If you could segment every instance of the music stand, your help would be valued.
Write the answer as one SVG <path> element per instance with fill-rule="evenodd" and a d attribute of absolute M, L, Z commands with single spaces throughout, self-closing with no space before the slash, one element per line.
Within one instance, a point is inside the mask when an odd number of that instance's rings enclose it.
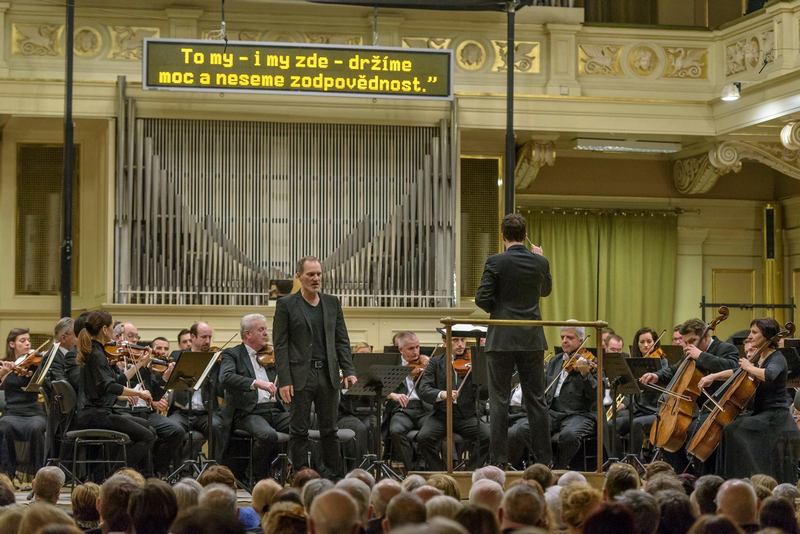
<path fill-rule="evenodd" d="M 181 352 L 176 364 L 164 389 L 176 391 L 191 390 L 192 394 L 200 389 L 216 363 L 215 353 L 207 352 Z M 191 469 L 196 477 L 203 473 L 209 466 L 217 463 L 212 459 L 204 458 L 201 451 L 195 459 L 187 459 L 166 479 L 174 483 L 180 479 L 181 473 L 186 469 Z M 209 454 L 213 454 L 213 419 L 212 406 L 207 406 L 208 428 L 208 446 Z M 191 432 L 193 420 L 190 395 L 187 415 L 189 423 L 189 439 L 191 440 Z"/>
<path fill-rule="evenodd" d="M 402 476 L 391 468 L 382 458 L 382 448 L 380 426 L 382 418 L 383 390 L 394 391 L 400 384 L 404 382 L 410 370 L 406 367 L 399 365 L 390 365 L 372 364 L 360 377 L 359 381 L 347 391 L 347 395 L 366 395 L 375 397 L 376 419 L 378 426 L 374 435 L 374 454 L 368 453 L 364 457 L 360 467 L 373 473 L 376 480 L 386 477 L 402 480 Z"/>
<path fill-rule="evenodd" d="M 624 357 L 622 353 L 605 353 L 603 363 L 604 372 L 611 388 L 612 402 L 612 420 L 614 424 L 609 425 L 612 436 L 612 443 L 616 446 L 618 439 L 616 430 L 617 408 L 617 396 L 621 394 L 630 396 L 642 393 L 628 363 L 633 359 Z M 640 472 L 644 472 L 644 466 L 636 456 L 629 451 L 620 459 L 612 457 L 604 464 L 604 468 L 616 462 L 627 463 L 635 467 Z M 633 423 L 633 405 L 628 407 L 629 433 L 632 429 Z M 634 358 L 637 360 L 646 360 L 643 358 Z"/>
<path fill-rule="evenodd" d="M 60 343 L 55 343 L 47 353 L 43 356 L 42 361 L 32 376 L 27 386 L 23 390 L 31 393 L 39 391 L 49 371 L 55 357 L 60 347 Z"/>

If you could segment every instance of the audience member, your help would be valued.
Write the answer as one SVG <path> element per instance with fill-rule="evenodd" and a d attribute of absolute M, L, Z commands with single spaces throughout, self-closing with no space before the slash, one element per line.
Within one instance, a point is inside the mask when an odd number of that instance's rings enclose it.
<path fill-rule="evenodd" d="M 357 502 L 346 492 L 339 489 L 331 489 L 315 498 L 307 518 L 308 532 L 312 534 L 356 534 L 360 528 L 359 512 Z"/>
<path fill-rule="evenodd" d="M 83 534 L 84 531 L 77 527 L 73 525 L 65 524 L 51 524 L 40 528 L 33 534 Z"/>
<path fill-rule="evenodd" d="M 128 532 L 131 527 L 131 520 L 128 510 L 129 497 L 140 488 L 133 479 L 126 475 L 118 473 L 109 478 L 101 485 L 98 506 L 100 517 L 100 522 L 103 534 L 110 532 Z"/>
<path fill-rule="evenodd" d="M 304 507 L 306 511 L 310 510 L 312 504 L 314 499 L 323 492 L 333 488 L 334 484 L 329 480 L 320 478 L 309 480 L 303 487 L 301 493 L 302 506 Z"/>
<path fill-rule="evenodd" d="M 578 472 L 574 471 L 567 471 L 560 476 L 557 483 L 559 486 L 564 487 L 574 483 L 579 483 L 583 484 L 588 483 L 584 475 Z"/>
<path fill-rule="evenodd" d="M 470 489 L 469 498 L 469 504 L 486 508 L 496 516 L 502 501 L 504 495 L 503 488 L 495 481 L 487 479 L 482 479 L 474 483 Z"/>
<path fill-rule="evenodd" d="M 697 478 L 695 475 L 688 473 L 682 473 L 677 475 L 677 479 L 682 485 L 684 491 L 687 495 L 691 495 L 694 490 Z"/>
<path fill-rule="evenodd" d="M 499 526 L 496 515 L 485 507 L 469 504 L 462 507 L 456 514 L 454 520 L 461 525 L 471 534 L 500 534 Z"/>
<path fill-rule="evenodd" d="M 781 529 L 787 534 L 798 534 L 800 531 L 795 513 L 795 509 L 793 503 L 785 499 L 778 497 L 769 497 L 763 502 L 759 512 L 759 527 L 763 529 L 772 527 Z"/>
<path fill-rule="evenodd" d="M 555 485 L 548 488 L 545 492 L 544 497 L 548 510 L 552 528 L 558 532 L 562 532 L 567 529 L 563 523 L 561 511 L 561 503 L 560 494 L 563 489 L 561 486 Z"/>
<path fill-rule="evenodd" d="M 231 469 L 223 465 L 211 465 L 204 470 L 197 478 L 197 482 L 201 484 L 201 486 L 205 487 L 211 484 L 223 484 L 235 490 L 236 486 L 236 479 Z"/>
<path fill-rule="evenodd" d="M 583 524 L 582 531 L 583 534 L 638 534 L 635 519 L 631 511 L 621 502 L 602 502 L 593 509 L 586 518 Z"/>
<path fill-rule="evenodd" d="M 295 473 L 292 479 L 292 487 L 299 489 L 301 489 L 309 480 L 321 478 L 320 474 L 316 470 L 309 468 L 303 468 Z"/>
<path fill-rule="evenodd" d="M 356 468 L 349 472 L 344 478 L 355 478 L 360 480 L 366 484 L 370 490 L 373 488 L 376 482 L 374 476 L 367 471 L 361 468 Z"/>
<path fill-rule="evenodd" d="M 5 474 L 0 474 L 3 477 L 0 477 L 0 507 L 4 507 L 9 505 L 13 505 L 16 501 L 15 490 L 13 485 Z M 8 479 L 8 482 L 4 481 Z"/>
<path fill-rule="evenodd" d="M 252 497 L 252 506 L 258 515 L 262 517 L 269 511 L 271 501 L 275 494 L 282 488 L 274 479 L 267 478 L 259 481 L 253 488 L 251 493 Z"/>
<path fill-rule="evenodd" d="M 177 500 L 174 491 L 167 483 L 157 479 L 149 479 L 143 487 L 129 496 L 128 510 L 135 533 L 160 534 L 167 534 L 170 526 L 175 519 L 178 512 Z"/>
<path fill-rule="evenodd" d="M 668 490 L 680 492 L 686 494 L 686 492 L 682 483 L 676 476 L 666 473 L 665 473 L 655 475 L 647 480 L 644 489 L 652 495 L 656 496 L 659 492 Z"/>
<path fill-rule="evenodd" d="M 402 482 L 402 489 L 405 491 L 411 492 L 420 487 L 426 485 L 426 479 L 420 475 L 416 474 L 412 474 L 407 476 Z"/>
<path fill-rule="evenodd" d="M 353 498 L 357 505 L 359 521 L 362 526 L 366 525 L 368 518 L 370 495 L 371 491 L 369 486 L 359 478 L 345 478 L 336 483 L 335 487 L 346 492 Z"/>
<path fill-rule="evenodd" d="M 425 523 L 426 519 L 426 508 L 421 498 L 414 494 L 409 492 L 402 492 L 391 499 L 387 506 L 386 515 L 383 521 L 383 531 L 388 532 L 404 525 L 414 525 Z"/>
<path fill-rule="evenodd" d="M 761 509 L 760 508 L 762 502 L 766 499 L 773 496 L 771 491 L 766 487 L 759 484 L 754 484 L 753 489 L 755 490 L 757 501 L 757 508 Z"/>
<path fill-rule="evenodd" d="M 86 483 L 75 486 L 71 494 L 72 515 L 78 527 L 84 530 L 88 530 L 99 526 L 99 514 L 97 504 L 100 494 L 100 486 L 92 482 L 86 482 Z"/>
<path fill-rule="evenodd" d="M 507 490 L 502 500 L 498 513 L 498 518 L 501 530 L 516 529 L 530 526 L 548 529 L 549 525 L 547 513 L 547 508 L 544 498 L 532 488 L 526 484 L 517 484 Z"/>
<path fill-rule="evenodd" d="M 722 515 L 717 516 L 713 515 L 701 515 L 695 522 L 689 530 L 687 534 L 743 534 L 743 532 L 731 519 L 726 516 Z"/>
<path fill-rule="evenodd" d="M 605 499 L 610 501 L 614 500 L 616 496 L 627 490 L 640 488 L 640 481 L 639 474 L 633 466 L 625 463 L 614 463 L 609 468 L 607 472 L 604 484 L 603 494 Z"/>
<path fill-rule="evenodd" d="M 34 502 L 44 502 L 57 505 L 60 492 L 65 482 L 65 475 L 62 469 L 54 466 L 46 466 L 39 469 L 34 477 L 32 484 L 33 496 Z"/>
<path fill-rule="evenodd" d="M 593 508 L 602 501 L 602 493 L 585 483 L 579 483 L 575 482 L 566 486 L 560 493 L 562 522 L 570 533 L 577 533 L 581 531 L 581 528 L 586 518 Z"/>
<path fill-rule="evenodd" d="M 772 490 L 772 496 L 784 499 L 791 503 L 794 506 L 798 499 L 800 499 L 800 492 L 796 486 L 792 484 L 788 483 L 782 483 L 775 486 Z"/>
<path fill-rule="evenodd" d="M 716 511 L 716 504 L 715 500 L 719 488 L 724 481 L 719 475 L 705 475 L 698 478 L 695 484 L 695 488 L 690 497 L 691 501 L 695 506 L 700 514 L 714 514 Z"/>
<path fill-rule="evenodd" d="M 17 533 L 31 534 L 35 533 L 40 529 L 49 525 L 68 525 L 75 526 L 74 520 L 64 511 L 52 504 L 44 502 L 35 502 L 28 506 L 19 524 Z"/>
<path fill-rule="evenodd" d="M 20 504 L 10 504 L 2 508 L 2 513 L 0 513 L 0 533 L 17 533 L 24 514 L 27 510 L 28 506 Z"/>
<path fill-rule="evenodd" d="M 435 517 L 424 526 L 424 532 L 432 534 L 469 534 L 467 530 L 460 524 L 451 519 L 440 517 Z"/>
<path fill-rule="evenodd" d="M 414 495 L 418 496 L 424 503 L 430 499 L 436 496 L 445 494 L 442 490 L 426 484 L 417 488 L 413 491 Z"/>
<path fill-rule="evenodd" d="M 171 527 L 170 534 L 245 534 L 245 530 L 236 517 L 227 512 L 221 511 L 200 506 L 195 506 L 182 511 Z"/>
<path fill-rule="evenodd" d="M 758 530 L 757 503 L 757 499 L 755 491 L 752 485 L 749 481 L 738 479 L 731 479 L 724 482 L 720 487 L 716 499 L 717 507 L 716 514 L 723 514 L 728 516 L 741 528 L 746 532 L 754 532 Z"/>
<path fill-rule="evenodd" d="M 687 532 L 696 519 L 696 513 L 688 497 L 682 489 L 674 490 L 667 489 L 657 492 L 654 496 L 659 506 L 659 519 L 658 534 L 681 534 Z"/>
<path fill-rule="evenodd" d="M 429 521 L 435 517 L 445 517 L 449 519 L 454 519 L 456 514 L 461 508 L 462 506 L 460 502 L 454 498 L 446 495 L 433 497 L 433 498 L 426 502 L 426 519 Z"/>
<path fill-rule="evenodd" d="M 551 469 L 546 465 L 539 463 L 535 463 L 527 468 L 522 475 L 523 480 L 535 480 L 541 485 L 544 490 L 551 486 L 555 483 L 554 476 Z"/>
<path fill-rule="evenodd" d="M 645 471 L 644 480 L 649 480 L 655 476 L 659 474 L 668 474 L 673 476 L 677 475 L 674 469 L 668 462 L 658 460 L 645 465 Z"/>
<path fill-rule="evenodd" d="M 174 493 L 175 493 L 177 505 L 179 513 L 193 506 L 196 506 L 199 500 L 200 493 L 202 492 L 202 487 L 196 480 L 189 478 L 182 479 L 172 487 Z"/>
<path fill-rule="evenodd" d="M 262 529 L 264 534 L 305 534 L 307 526 L 307 517 L 304 508 L 296 503 L 286 502 L 281 502 L 274 505 L 270 508 L 269 512 L 264 515 L 262 522 Z"/>
<path fill-rule="evenodd" d="M 504 488 L 506 483 L 506 475 L 504 471 L 498 467 L 493 465 L 488 465 L 483 467 L 482 467 L 475 470 L 472 475 L 472 482 L 473 484 L 479 480 L 486 479 L 492 480 L 498 483 L 500 486 Z"/>
<path fill-rule="evenodd" d="M 273 505 L 278 502 L 293 502 L 297 504 L 303 505 L 303 503 L 300 491 L 296 488 L 292 487 L 284 487 L 273 496 L 272 503 Z"/>
<path fill-rule="evenodd" d="M 202 490 L 198 502 L 198 506 L 214 510 L 224 514 L 228 514 L 238 519 L 236 492 L 226 485 L 221 483 L 211 483 Z"/>
<path fill-rule="evenodd" d="M 461 500 L 460 490 L 456 481 L 452 476 L 445 474 L 437 473 L 428 478 L 427 484 L 442 491 L 444 495 L 447 495 L 456 499 Z"/>
<path fill-rule="evenodd" d="M 617 496 L 616 500 L 627 506 L 634 516 L 634 520 L 639 534 L 655 534 L 658 528 L 660 513 L 658 502 L 654 496 L 642 490 L 628 490 Z"/>
<path fill-rule="evenodd" d="M 382 522 L 386 514 L 386 509 L 392 498 L 401 493 L 402 489 L 401 485 L 396 481 L 390 478 L 386 478 L 376 483 L 371 492 L 369 510 L 368 514 L 369 518 L 365 528 L 366 534 L 379 534 L 382 530 Z"/>
<path fill-rule="evenodd" d="M 118 470 L 115 474 L 125 476 L 127 477 L 134 483 L 139 487 L 145 486 L 146 479 L 140 472 L 133 468 L 129 467 L 125 467 Z"/>
<path fill-rule="evenodd" d="M 765 487 L 771 491 L 778 485 L 778 481 L 773 477 L 768 475 L 762 474 L 755 474 L 750 477 L 750 481 L 755 485 L 761 485 Z"/>

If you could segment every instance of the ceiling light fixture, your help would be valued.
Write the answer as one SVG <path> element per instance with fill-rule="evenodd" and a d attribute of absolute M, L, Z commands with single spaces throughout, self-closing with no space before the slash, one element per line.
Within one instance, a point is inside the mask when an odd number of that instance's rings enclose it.
<path fill-rule="evenodd" d="M 647 141 L 638 141 L 607 139 L 597 139 L 577 138 L 575 144 L 575 149 L 579 150 L 590 151 L 616 153 L 636 153 L 667 154 L 676 153 L 682 149 L 682 144 L 673 142 Z"/>
<path fill-rule="evenodd" d="M 721 92 L 721 100 L 726 102 L 735 101 L 739 99 L 741 95 L 741 82 L 734 82 L 724 85 Z"/>

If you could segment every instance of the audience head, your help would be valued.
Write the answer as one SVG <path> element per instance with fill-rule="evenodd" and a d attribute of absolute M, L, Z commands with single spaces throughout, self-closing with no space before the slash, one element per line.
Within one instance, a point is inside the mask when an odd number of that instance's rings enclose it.
<path fill-rule="evenodd" d="M 551 469 L 546 465 L 539 463 L 535 463 L 527 468 L 522 475 L 523 480 L 536 480 L 545 490 L 555 483 L 554 476 Z"/>
<path fill-rule="evenodd" d="M 481 479 L 474 483 L 470 489 L 469 498 L 470 504 L 477 506 L 484 507 L 496 515 L 500 506 L 504 495 L 503 488 L 495 481 L 487 479 Z"/>
<path fill-rule="evenodd" d="M 573 483 L 579 483 L 586 484 L 587 481 L 584 475 L 578 472 L 574 471 L 567 471 L 560 476 L 558 480 L 558 486 L 565 487 Z"/>
<path fill-rule="evenodd" d="M 762 502 L 769 497 L 773 496 L 771 491 L 766 487 L 759 484 L 754 484 L 753 487 L 755 491 L 757 499 L 757 507 L 761 508 L 760 507 Z"/>
<path fill-rule="evenodd" d="M 620 502 L 626 506 L 632 512 L 639 534 L 655 534 L 658 528 L 660 514 L 659 507 L 655 497 L 648 493 L 642 490 L 628 490 L 616 497 L 616 501 Z"/>
<path fill-rule="evenodd" d="M 456 514 L 454 520 L 461 525 L 471 534 L 500 534 L 500 531 L 496 515 L 484 507 L 469 504 L 462 507 Z"/>
<path fill-rule="evenodd" d="M 695 483 L 695 488 L 691 495 L 691 500 L 700 514 L 714 514 L 716 511 L 716 504 L 715 499 L 719 488 L 724 481 L 719 475 L 704 475 L 697 479 Z"/>
<path fill-rule="evenodd" d="M 358 506 L 354 499 L 345 491 L 338 489 L 332 489 L 314 498 L 307 520 L 309 534 L 355 534 L 359 529 L 361 525 Z"/>
<path fill-rule="evenodd" d="M 717 516 L 713 515 L 703 515 L 699 517 L 688 531 L 688 534 L 743 534 L 743 532 L 731 519 L 726 516 L 722 515 Z"/>
<path fill-rule="evenodd" d="M 236 488 L 236 479 L 231 469 L 226 466 L 216 464 L 218 465 L 212 465 L 205 469 L 197 479 L 198 482 L 204 487 L 208 486 L 211 484 L 223 484 L 235 490 Z"/>
<path fill-rule="evenodd" d="M 10 479 L 4 474 L 0 474 L 0 507 L 3 507 L 15 504 L 16 500 L 15 493 L 15 489 Z"/>
<path fill-rule="evenodd" d="M 445 517 L 449 519 L 454 519 L 456 514 L 462 506 L 460 502 L 454 498 L 446 495 L 433 497 L 433 498 L 426 502 L 426 518 L 428 521 L 436 517 Z"/>
<path fill-rule="evenodd" d="M 314 499 L 322 493 L 334 487 L 334 483 L 327 479 L 320 478 L 309 480 L 303 487 L 301 493 L 302 506 L 308 511 L 310 509 Z"/>
<path fill-rule="evenodd" d="M 768 475 L 762 474 L 755 474 L 750 477 L 751 482 L 755 485 L 761 485 L 765 487 L 771 491 L 778 485 L 778 481 L 773 477 Z"/>
<path fill-rule="evenodd" d="M 355 500 L 358 510 L 358 514 L 359 520 L 362 525 L 366 525 L 368 517 L 370 495 L 371 491 L 369 486 L 358 478 L 345 478 L 336 483 L 335 487 L 348 493 Z"/>
<path fill-rule="evenodd" d="M 549 524 L 547 516 L 547 506 L 543 497 L 527 484 L 516 484 L 506 491 L 498 511 L 501 531 L 510 528 L 523 528 L 528 526 L 548 528 Z"/>
<path fill-rule="evenodd" d="M 262 529 L 264 534 L 305 534 L 307 525 L 307 516 L 303 507 L 295 503 L 287 502 L 276 503 L 263 518 L 262 523 Z"/>
<path fill-rule="evenodd" d="M 757 523 L 757 499 L 755 491 L 751 483 L 740 479 L 731 479 L 724 482 L 720 487 L 716 496 L 717 510 L 717 514 L 722 514 L 726 515 L 732 519 L 739 525 L 752 525 Z"/>
<path fill-rule="evenodd" d="M 129 467 L 125 467 L 118 470 L 115 474 L 120 475 L 126 476 L 139 487 L 143 487 L 146 482 L 146 479 L 140 472 L 133 468 Z"/>
<path fill-rule="evenodd" d="M 221 483 L 211 483 L 203 488 L 198 501 L 200 507 L 213 509 L 223 513 L 231 514 L 238 517 L 237 508 L 237 500 L 235 491 L 226 485 Z"/>
<path fill-rule="evenodd" d="M 252 497 L 252 506 L 257 513 L 262 516 L 269 510 L 270 504 L 272 499 L 277 492 L 280 491 L 281 487 L 273 478 L 267 478 L 259 481 L 253 488 L 251 493 Z"/>
<path fill-rule="evenodd" d="M 604 486 L 604 495 L 607 500 L 612 500 L 618 495 L 627 490 L 640 488 L 640 479 L 637 470 L 631 465 L 624 463 L 615 463 L 610 466 L 606 475 Z"/>
<path fill-rule="evenodd" d="M 371 491 L 374 486 L 376 482 L 374 476 L 367 471 L 360 468 L 356 468 L 349 472 L 344 478 L 355 478 L 365 483 Z"/>
<path fill-rule="evenodd" d="M 199 496 L 202 491 L 202 487 L 196 480 L 189 478 L 182 479 L 172 487 L 176 497 L 176 501 L 179 512 L 196 505 L 199 500 Z"/>
<path fill-rule="evenodd" d="M 403 490 L 411 492 L 422 486 L 426 485 L 426 479 L 420 475 L 416 474 L 413 474 L 408 476 L 402 481 L 401 485 Z"/>
<path fill-rule="evenodd" d="M 676 476 L 666 473 L 658 474 L 647 480 L 645 488 L 647 492 L 655 496 L 660 492 L 668 490 L 678 491 L 686 494 L 683 484 Z"/>
<path fill-rule="evenodd" d="M 415 489 L 413 492 L 416 495 L 424 502 L 426 502 L 430 499 L 436 496 L 445 494 L 442 490 L 426 484 Z"/>
<path fill-rule="evenodd" d="M 402 487 L 396 480 L 389 478 L 385 478 L 376 483 L 371 492 L 370 499 L 370 517 L 381 518 L 385 516 L 387 506 L 390 500 L 402 491 Z"/>
<path fill-rule="evenodd" d="M 602 502 L 591 511 L 584 521 L 582 530 L 583 534 L 638 534 L 635 518 L 630 510 L 623 503 L 611 501 L 609 502 Z"/>
<path fill-rule="evenodd" d="M 28 506 L 20 504 L 10 504 L 2 508 L 2 513 L 0 513 L 0 532 L 5 533 L 17 533 L 23 517 L 28 508 Z"/>
<path fill-rule="evenodd" d="M 292 487 L 285 487 L 280 490 L 273 496 L 272 501 L 273 505 L 278 502 L 292 502 L 298 504 L 303 505 L 303 502 L 300 491 L 296 488 Z M 327 487 L 332 487 L 332 483 L 333 482 L 328 481 L 331 485 Z"/>
<path fill-rule="evenodd" d="M 432 486 L 442 491 L 444 495 L 450 496 L 458 500 L 461 498 L 460 491 L 457 482 L 452 476 L 445 474 L 438 473 L 431 476 L 427 481 L 428 485 Z"/>
<path fill-rule="evenodd" d="M 62 524 L 54 523 L 40 528 L 33 534 L 83 534 L 85 531 L 71 524 Z"/>
<path fill-rule="evenodd" d="M 504 471 L 498 467 L 493 465 L 488 465 L 478 469 L 473 472 L 472 479 L 473 484 L 479 480 L 486 479 L 492 480 L 498 483 L 501 487 L 505 487 L 506 479 L 506 475 Z"/>
<path fill-rule="evenodd" d="M 560 492 L 564 489 L 557 485 L 553 485 L 545 490 L 544 498 L 546 503 L 552 528 L 560 532 L 566 529 L 562 521 Z"/>
<path fill-rule="evenodd" d="M 169 484 L 157 479 L 149 479 L 144 486 L 130 496 L 128 510 L 135 532 L 153 534 L 166 534 L 175 518 L 178 511 L 176 496 Z"/>
<path fill-rule="evenodd" d="M 672 466 L 668 463 L 664 461 L 658 460 L 660 461 L 651 462 L 645 466 L 645 474 L 644 479 L 649 481 L 650 479 L 659 474 L 665 473 L 670 474 L 674 476 L 676 475 L 675 471 Z"/>
<path fill-rule="evenodd" d="M 310 480 L 315 479 L 321 478 L 320 474 L 316 470 L 309 468 L 303 468 L 298 471 L 294 475 L 292 482 L 292 487 L 300 489 Z"/>
<path fill-rule="evenodd" d="M 40 529 L 52 525 L 62 525 L 75 526 L 74 520 L 64 511 L 49 502 L 34 502 L 28 506 L 18 526 L 18 532 L 29 534 L 35 533 Z"/>
<path fill-rule="evenodd" d="M 39 469 L 36 474 L 32 482 L 32 488 L 35 500 L 48 502 L 52 504 L 57 504 L 60 492 L 65 482 L 65 474 L 60 468 L 53 466 L 47 466 Z"/>
<path fill-rule="evenodd" d="M 236 516 L 229 513 L 197 505 L 189 508 L 181 513 L 173 524 L 170 530 L 170 534 L 245 534 L 245 529 Z"/>
<path fill-rule="evenodd" d="M 791 503 L 794 507 L 794 505 L 800 497 L 800 492 L 796 486 L 792 484 L 788 483 L 782 483 L 775 486 L 772 490 L 772 496 L 784 499 Z"/>
<path fill-rule="evenodd" d="M 128 510 L 129 497 L 140 488 L 128 475 L 115 474 L 104 482 L 100 487 L 99 506 L 100 519 L 104 526 L 104 531 L 117 531 L 128 532 L 131 526 L 131 520 Z"/>
<path fill-rule="evenodd" d="M 593 508 L 602 501 L 602 493 L 585 483 L 572 483 L 565 487 L 560 493 L 561 507 L 561 517 L 564 524 L 568 530 L 576 532 L 580 530 L 586 518 Z"/>
<path fill-rule="evenodd" d="M 696 517 L 695 511 L 688 497 L 683 490 L 666 490 L 666 489 L 654 495 L 659 506 L 659 515 L 660 515 L 658 532 L 666 534 L 676 532 L 684 532 L 688 530 L 694 522 Z"/>
<path fill-rule="evenodd" d="M 772 527 L 781 529 L 787 534 L 796 534 L 800 531 L 795 513 L 795 508 L 793 503 L 785 499 L 777 497 L 768 497 L 762 504 L 759 514 L 759 524 L 760 528 L 768 528 Z"/>
<path fill-rule="evenodd" d="M 417 525 L 426 521 L 426 507 L 422 500 L 417 496 L 409 492 L 402 492 L 391 499 L 388 503 L 385 516 L 382 523 L 384 532 L 388 532 L 397 528 L 403 525 Z"/>
<path fill-rule="evenodd" d="M 100 486 L 91 482 L 88 482 L 75 486 L 71 493 L 71 501 L 73 518 L 82 524 L 96 524 L 99 520 L 99 514 L 97 504 L 100 494 Z"/>

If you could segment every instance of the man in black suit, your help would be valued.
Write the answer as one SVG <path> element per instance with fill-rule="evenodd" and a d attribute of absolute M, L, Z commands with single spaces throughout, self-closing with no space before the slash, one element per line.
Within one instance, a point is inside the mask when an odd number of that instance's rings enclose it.
<path fill-rule="evenodd" d="M 257 440 L 253 461 L 254 478 L 258 480 L 266 476 L 270 465 L 273 459 L 278 437 L 277 432 L 287 432 L 289 414 L 276 399 L 275 370 L 273 365 L 271 377 L 268 369 L 259 363 L 258 354 L 269 342 L 265 316 L 258 314 L 250 314 L 243 317 L 240 324 L 242 344 L 223 350 L 220 371 L 220 381 L 225 390 L 226 405 L 225 410 L 231 410 L 233 429 L 245 430 Z"/>
<path fill-rule="evenodd" d="M 501 327 L 489 326 L 485 349 L 488 361 L 491 438 L 491 463 L 505 467 L 508 463 L 508 409 L 512 376 L 515 366 L 518 370 L 525 407 L 531 430 L 532 453 L 537 463 L 552 464 L 552 453 L 549 437 L 549 424 L 544 397 L 544 353 L 546 342 L 542 327 Z M 509 214 L 503 218 L 502 229 L 505 252 L 487 258 L 479 288 L 476 295 L 476 305 L 490 313 L 490 319 L 541 320 L 539 304 L 540 297 L 550 295 L 552 285 L 549 264 L 542 254 L 542 249 L 534 245 L 531 252 L 523 244 L 526 238 L 526 221 L 520 214 Z"/>
<path fill-rule="evenodd" d="M 337 439 L 337 425 L 340 381 L 346 389 L 357 382 L 351 354 L 350 343 L 339 300 L 334 296 L 321 293 L 322 268 L 319 259 L 312 257 L 305 257 L 298 261 L 296 272 L 301 285 L 300 291 L 277 301 L 273 329 L 280 398 L 290 408 L 290 429 L 289 454 L 294 470 L 308 466 L 308 436 L 312 401 L 318 417 L 322 452 L 323 474 L 326 478 L 339 478 L 343 475 Z"/>

